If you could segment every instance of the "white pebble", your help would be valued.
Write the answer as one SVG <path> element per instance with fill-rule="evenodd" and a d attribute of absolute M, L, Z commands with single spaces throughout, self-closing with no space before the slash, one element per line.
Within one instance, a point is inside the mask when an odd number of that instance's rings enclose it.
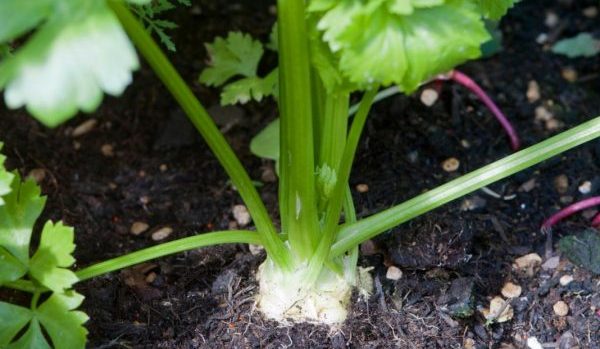
<path fill-rule="evenodd" d="M 574 279 L 573 276 L 569 275 L 565 275 L 561 277 L 559 281 L 562 286 L 566 286 L 570 284 Z"/>
<path fill-rule="evenodd" d="M 390 280 L 394 280 L 395 281 L 400 279 L 403 275 L 403 273 L 398 267 L 394 266 L 390 266 L 387 270 L 386 274 L 386 278 Z"/>
<path fill-rule="evenodd" d="M 518 285 L 511 282 L 507 282 L 503 287 L 501 291 L 501 293 L 504 297 L 509 298 L 516 298 L 520 296 L 522 292 L 522 288 Z"/>
<path fill-rule="evenodd" d="M 135 235 L 135 236 L 139 235 L 148 230 L 149 226 L 147 223 L 141 222 L 138 221 L 133 223 L 130 229 L 131 234 Z"/>
<path fill-rule="evenodd" d="M 542 345 L 538 340 L 536 337 L 529 337 L 527 340 L 527 345 L 529 349 L 544 349 Z"/>
<path fill-rule="evenodd" d="M 173 229 L 169 227 L 164 227 L 152 233 L 152 240 L 156 241 L 160 241 L 165 239 L 169 237 L 173 232 Z"/>
<path fill-rule="evenodd" d="M 428 107 L 432 106 L 436 103 L 439 98 L 439 93 L 434 89 L 427 88 L 429 89 L 424 89 L 420 97 L 421 102 Z"/>
<path fill-rule="evenodd" d="M 556 315 L 562 317 L 566 316 L 569 312 L 569 306 L 563 301 L 559 301 L 553 305 L 553 309 Z"/>
<path fill-rule="evenodd" d="M 240 227 L 244 227 L 248 225 L 251 221 L 251 217 L 245 205 L 235 205 L 232 210 L 234 218 Z"/>
<path fill-rule="evenodd" d="M 88 133 L 94 129 L 97 124 L 97 120 L 95 119 L 89 119 L 77 126 L 73 131 L 71 135 L 73 137 L 79 137 L 84 135 Z"/>
<path fill-rule="evenodd" d="M 589 194 L 592 190 L 592 183 L 589 181 L 584 181 L 578 188 L 579 192 L 582 194 Z"/>

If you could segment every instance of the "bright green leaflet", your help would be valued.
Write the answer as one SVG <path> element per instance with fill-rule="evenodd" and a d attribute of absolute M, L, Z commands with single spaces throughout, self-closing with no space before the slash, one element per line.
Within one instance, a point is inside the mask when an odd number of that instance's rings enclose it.
<path fill-rule="evenodd" d="M 7 194 L 12 190 L 10 186 L 13 180 L 14 176 L 5 169 L 4 164 L 6 157 L 0 153 L 0 207 L 4 204 L 3 196 Z M 4 146 L 0 141 L 0 152 Z"/>
<path fill-rule="evenodd" d="M 103 97 L 104 92 L 118 97 L 132 80 L 132 71 L 138 68 L 139 64 L 134 50 L 116 18 L 103 1 L 71 0 L 35 1 L 3 0 L 0 6 L 0 21 L 3 25 L 0 31 L 0 44 L 14 40 L 30 31 L 35 32 L 14 55 L 0 62 L 0 88 L 5 90 L 5 102 L 8 107 L 13 109 L 24 107 L 35 117 L 47 126 L 55 126 L 69 119 L 79 111 L 92 112 L 98 107 Z M 144 3 L 148 1 L 138 1 L 135 3 Z"/>
<path fill-rule="evenodd" d="M 78 281 L 77 276 L 70 270 L 65 268 L 71 267 L 75 260 L 71 255 L 75 249 L 74 238 L 74 232 L 72 228 L 64 226 L 61 222 L 55 224 L 51 222 L 47 222 L 42 231 L 40 244 L 36 252 L 32 257 L 30 263 L 30 275 L 41 284 L 56 292 L 61 292 L 69 288 Z"/>
<path fill-rule="evenodd" d="M 412 1 L 409 6 L 399 6 L 407 1 L 386 0 L 364 1 L 344 0 L 340 1 L 326 0 L 313 0 L 309 8 L 318 19 L 318 28 L 323 34 L 322 39 L 328 43 L 332 52 L 339 56 L 339 68 L 350 81 L 364 88 L 373 84 L 387 85 L 396 84 L 405 92 L 412 92 L 424 81 L 439 73 L 443 73 L 466 60 L 478 57 L 480 53 L 480 45 L 489 39 L 479 8 L 470 0 L 422 1 Z"/>
<path fill-rule="evenodd" d="M 250 35 L 237 32 L 230 32 L 226 38 L 217 37 L 213 43 L 205 44 L 209 57 L 208 67 L 200 74 L 199 81 L 209 86 L 223 86 L 223 91 L 221 95 L 221 105 L 229 105 L 238 103 L 244 104 L 251 100 L 261 101 L 264 97 L 271 96 L 278 97 L 279 84 L 278 69 L 272 71 L 264 77 L 258 76 L 258 65 L 264 53 L 262 42 L 253 39 Z M 234 81 L 230 81 L 234 78 L 241 78 Z"/>
<path fill-rule="evenodd" d="M 0 301 L 0 346 L 10 348 L 51 348 L 45 339 L 40 327 L 44 327 L 50 338 L 55 349 L 76 349 L 85 347 L 87 332 L 83 325 L 89 318 L 82 312 L 74 310 L 83 302 L 83 296 L 72 291 L 61 294 L 54 293 L 44 302 L 40 306 L 33 309 L 29 309 Z M 19 338 L 14 337 L 30 322 L 28 330 Z"/>
<path fill-rule="evenodd" d="M 570 58 L 587 57 L 592 57 L 600 54 L 600 40 L 596 39 L 589 33 L 583 32 L 574 37 L 558 41 L 552 48 L 553 53 L 564 55 Z"/>
<path fill-rule="evenodd" d="M 167 32 L 167 30 L 174 29 L 178 27 L 177 23 L 167 20 L 158 18 L 157 16 L 176 8 L 176 5 L 170 0 L 154 0 L 146 4 L 136 5 L 132 3 L 131 10 L 143 21 L 146 26 L 146 28 L 151 35 L 154 31 L 157 34 L 162 44 L 170 51 L 175 52 L 176 48 L 175 44 Z M 191 6 L 190 0 L 176 0 L 180 5 Z M 146 0 L 142 1 L 143 4 Z"/>
<path fill-rule="evenodd" d="M 498 20 L 506 14 L 511 7 L 521 0 L 475 0 L 478 2 L 482 12 L 484 16 L 493 20 Z"/>
<path fill-rule="evenodd" d="M 4 265 L 4 261 L 0 261 L 1 270 L 7 270 L 19 267 L 20 273 L 14 275 L 12 280 L 0 280 L 1 281 L 12 281 L 18 279 L 29 266 L 29 252 L 31 235 L 35 223 L 42 211 L 45 203 L 45 198 L 40 196 L 40 190 L 33 180 L 28 180 L 22 183 L 19 176 L 16 174 L 11 187 L 11 192 L 4 196 L 5 205 L 0 207 L 0 251 L 4 251 L 14 257 L 13 261 L 18 261 L 18 265 L 12 264 Z"/>

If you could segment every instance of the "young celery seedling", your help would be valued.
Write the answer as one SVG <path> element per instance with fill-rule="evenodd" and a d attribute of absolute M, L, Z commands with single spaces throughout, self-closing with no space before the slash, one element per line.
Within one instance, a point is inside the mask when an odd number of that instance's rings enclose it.
<path fill-rule="evenodd" d="M 357 221 L 348 187 L 351 166 L 365 121 L 380 86 L 397 85 L 403 92 L 412 92 L 423 82 L 450 70 L 463 61 L 478 57 L 481 43 L 488 38 L 482 17 L 501 17 L 515 1 L 509 0 L 360 1 L 348 0 L 278 0 L 278 5 L 279 109 L 281 114 L 279 184 L 280 229 L 276 229 L 248 174 L 203 107 L 138 20 L 120 0 L 94 2 L 66 0 L 40 2 L 31 7 L 23 7 L 21 0 L 6 0 L 0 4 L 0 19 L 7 20 L 6 13 L 28 14 L 29 20 L 0 27 L 0 43 L 13 40 L 44 23 L 14 56 L 0 63 L 0 88 L 4 88 L 8 107 L 26 106 L 39 120 L 53 126 L 70 117 L 78 110 L 92 111 L 98 104 L 103 92 L 118 94 L 128 82 L 131 70 L 137 66 L 137 59 L 117 20 L 201 134 L 232 180 L 249 210 L 256 226 L 256 231 L 213 232 L 155 246 L 93 265 L 75 273 L 80 281 L 168 254 L 220 243 L 250 243 L 264 245 L 268 257 L 259 270 L 259 307 L 267 316 L 279 320 L 307 321 L 336 324 L 345 320 L 350 293 L 357 282 L 357 246 L 362 242 L 417 216 L 578 145 L 600 136 L 600 119 L 595 119 L 375 215 Z M 255 78 L 238 58 L 244 56 L 242 39 L 223 56 L 231 74 Z M 363 92 L 361 103 L 352 123 L 348 126 L 349 96 L 355 92 Z M 11 280 L 3 285 L 23 290 L 39 292 L 32 280 Z M 69 54 L 75 52 L 76 67 L 65 67 L 57 59 Z M 47 92 L 32 88 L 41 82 L 54 88 Z M 110 55 L 111 61 L 94 60 L 93 54 Z M 99 39 L 101 45 L 87 46 L 89 37 Z M 119 68 L 115 77 L 107 62 Z M 141 5 L 147 0 L 128 0 Z M 94 77 L 88 81 L 81 77 Z"/>

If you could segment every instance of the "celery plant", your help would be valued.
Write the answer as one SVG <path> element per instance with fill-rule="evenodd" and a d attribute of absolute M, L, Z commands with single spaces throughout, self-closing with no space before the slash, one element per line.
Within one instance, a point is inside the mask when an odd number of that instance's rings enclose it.
<path fill-rule="evenodd" d="M 599 136 L 600 117 L 373 216 L 357 221 L 348 185 L 351 167 L 364 124 L 380 87 L 395 84 L 402 92 L 411 92 L 423 82 L 448 71 L 458 64 L 479 56 L 481 43 L 489 39 L 482 19 L 488 17 L 498 19 L 514 4 L 513 0 L 278 0 L 278 23 L 275 44 L 279 57 L 279 70 L 259 78 L 255 68 L 262 52 L 249 37 L 237 34 L 217 41 L 208 49 L 213 51 L 213 70 L 203 73 L 203 80 L 218 86 L 236 76 L 244 78 L 229 90 L 232 102 L 277 95 L 280 114 L 279 203 L 281 226 L 276 228 L 247 173 L 203 107 L 140 22 L 121 0 L 42 0 L 30 3 L 19 0 L 6 0 L 0 3 L 0 44 L 12 41 L 33 30 L 33 35 L 14 54 L 0 63 L 0 88 L 4 88 L 6 104 L 12 108 L 24 106 L 43 123 L 53 127 L 79 111 L 92 111 L 97 107 L 103 92 L 118 95 L 129 82 L 131 72 L 139 64 L 125 32 L 188 116 L 231 178 L 251 213 L 257 231 L 213 232 L 166 243 L 96 264 L 74 273 L 80 281 L 161 256 L 209 245 L 225 243 L 250 243 L 264 245 L 268 257 L 258 271 L 260 286 L 257 305 L 267 316 L 280 320 L 307 321 L 336 324 L 344 320 L 351 290 L 357 285 L 357 247 L 360 243 L 421 214 Z M 3 285 L 36 294 L 53 289 L 30 274 L 22 273 L 0 281 Z M 362 99 L 350 125 L 348 121 L 350 93 L 362 93 Z M 0 229 L 0 246 L 10 251 L 4 243 L 7 233 Z M 0 335 L 5 344 L 21 340 Z M 129 0 L 129 4 L 147 4 L 148 0 Z M 63 284 L 63 291 L 72 284 Z M 0 175 L 0 195 L 3 187 Z"/>

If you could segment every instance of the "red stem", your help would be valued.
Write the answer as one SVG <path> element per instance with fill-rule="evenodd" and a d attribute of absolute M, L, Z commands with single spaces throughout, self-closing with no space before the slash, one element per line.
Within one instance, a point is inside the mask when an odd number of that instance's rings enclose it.
<path fill-rule="evenodd" d="M 454 70 L 447 74 L 439 76 L 438 79 L 445 80 L 449 79 L 465 87 L 472 92 L 482 101 L 503 127 L 510 140 L 512 148 L 515 151 L 519 150 L 520 146 L 520 140 L 514 128 L 506 116 L 489 96 L 475 81 L 465 74 L 456 70 Z"/>
<path fill-rule="evenodd" d="M 600 227 L 600 214 L 599 214 L 597 215 L 596 215 L 592 222 L 592 226 L 595 227 Z"/>
<path fill-rule="evenodd" d="M 578 212 L 595 206 L 600 205 L 600 196 L 596 196 L 578 202 L 570 205 L 563 209 L 559 211 L 547 219 L 542 225 L 542 229 L 549 229 L 560 221 Z M 593 220 L 592 225 L 600 224 L 600 214 Z"/>

